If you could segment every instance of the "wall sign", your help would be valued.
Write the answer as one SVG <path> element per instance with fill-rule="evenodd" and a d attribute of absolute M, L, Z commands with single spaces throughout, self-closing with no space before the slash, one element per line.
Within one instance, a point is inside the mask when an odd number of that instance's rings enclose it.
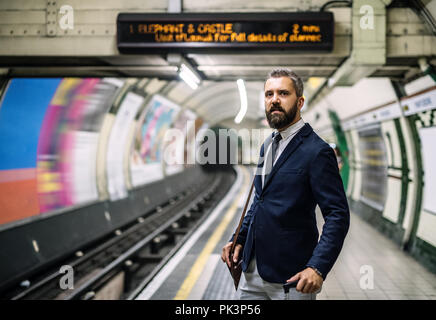
<path fill-rule="evenodd" d="M 431 88 L 423 91 L 423 92 L 406 98 L 401 101 L 401 106 L 403 107 L 403 111 L 406 116 L 429 110 L 436 109 L 436 87 Z"/>

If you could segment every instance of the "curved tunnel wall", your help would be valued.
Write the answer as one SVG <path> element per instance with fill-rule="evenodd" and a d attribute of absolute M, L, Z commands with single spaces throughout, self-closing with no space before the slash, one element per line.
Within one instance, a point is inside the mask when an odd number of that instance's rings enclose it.
<path fill-rule="evenodd" d="M 110 78 L 59 78 L 55 79 L 12 79 L 3 97 L 0 107 L 0 226 L 7 227 L 17 220 L 54 212 L 61 209 L 108 199 L 112 201 L 127 198 L 129 190 L 163 179 L 167 176 L 181 172 L 189 166 L 184 159 L 195 149 L 187 143 L 187 137 L 202 125 L 202 120 L 193 113 L 158 95 L 148 96 L 136 87 L 140 80 L 132 79 L 123 80 Z M 178 129 L 183 135 L 166 142 L 164 134 L 168 128 Z M 168 164 L 164 162 L 164 150 L 172 150 L 173 161 Z M 177 147 L 164 148 L 172 144 Z"/>
<path fill-rule="evenodd" d="M 184 191 L 210 182 L 211 177 L 195 161 L 195 153 L 201 140 L 196 136 L 198 129 L 208 125 L 193 113 L 156 94 L 147 94 L 139 85 L 140 79 L 82 78 L 34 79 L 12 79 L 0 99 L 0 260 L 9 262 L 0 264 L 0 288 L 5 288 L 19 279 L 69 255 L 131 222 Z M 165 135 L 176 130 L 178 134 Z"/>
<path fill-rule="evenodd" d="M 417 89 L 413 92 L 378 106 L 368 106 L 359 113 L 340 120 L 339 131 L 337 124 L 327 122 L 332 120 L 331 113 L 339 114 L 340 110 L 335 110 L 333 99 L 331 99 L 330 106 L 324 110 L 324 116 L 319 110 L 317 118 L 324 117 L 321 126 L 316 127 L 319 134 L 328 141 L 341 145 L 340 136 L 345 135 L 347 147 L 342 150 L 342 156 L 350 164 L 348 182 L 346 189 L 352 211 L 360 216 L 387 235 L 430 269 L 436 273 L 436 204 L 434 195 L 436 194 L 436 154 L 435 150 L 436 132 L 436 87 L 434 81 L 431 84 Z M 314 118 L 314 112 L 310 112 L 306 119 Z M 355 100 L 347 100 L 350 106 L 355 104 Z"/>

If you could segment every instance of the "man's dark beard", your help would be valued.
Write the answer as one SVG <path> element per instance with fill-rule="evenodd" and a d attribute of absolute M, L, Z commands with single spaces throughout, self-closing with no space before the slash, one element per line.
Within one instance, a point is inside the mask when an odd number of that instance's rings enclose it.
<path fill-rule="evenodd" d="M 277 105 L 273 105 L 269 111 L 266 111 L 266 116 L 269 126 L 274 129 L 280 129 L 287 126 L 288 125 L 293 122 L 296 116 L 298 109 L 297 104 L 297 100 L 294 105 L 289 112 L 286 112 L 281 106 Z M 282 113 L 277 114 L 273 114 L 271 113 L 275 111 L 281 111 Z"/>

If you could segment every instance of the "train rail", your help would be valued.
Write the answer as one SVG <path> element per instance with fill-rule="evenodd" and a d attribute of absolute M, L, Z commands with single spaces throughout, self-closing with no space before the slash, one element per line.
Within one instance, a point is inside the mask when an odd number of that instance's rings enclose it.
<path fill-rule="evenodd" d="M 192 233 L 229 189 L 234 178 L 233 171 L 217 172 L 213 171 L 204 183 L 194 187 L 190 187 L 173 197 L 166 203 L 145 214 L 123 228 L 117 229 L 112 235 L 97 243 L 77 251 L 75 255 L 28 279 L 24 279 L 21 284 L 2 294 L 2 299 L 10 299 L 14 300 L 25 299 L 62 299 L 66 300 L 81 299 L 85 300 L 98 299 L 102 297 L 125 299 L 134 296 L 136 292 L 147 284 L 153 277 L 177 251 L 189 237 Z M 66 265 L 74 271 L 74 289 L 61 289 L 60 280 L 64 274 L 59 272 L 61 266 Z"/>

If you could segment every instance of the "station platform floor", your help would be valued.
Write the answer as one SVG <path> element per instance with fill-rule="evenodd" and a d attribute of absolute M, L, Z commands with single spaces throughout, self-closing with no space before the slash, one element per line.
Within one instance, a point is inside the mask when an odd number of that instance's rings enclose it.
<path fill-rule="evenodd" d="M 350 228 L 340 255 L 324 283 L 321 291 L 317 296 L 317 300 L 436 300 L 436 276 L 399 248 L 395 243 L 368 224 L 351 211 Z M 235 292 L 232 280 L 226 266 L 221 260 L 221 250 L 233 233 L 239 221 L 252 180 L 253 170 L 247 167 L 237 167 L 237 179 L 229 192 L 198 229 L 139 295 L 136 300 L 237 300 L 239 292 Z M 323 221 L 321 212 L 317 210 L 318 227 L 321 235 Z M 367 280 L 372 273 L 373 282 Z"/>

